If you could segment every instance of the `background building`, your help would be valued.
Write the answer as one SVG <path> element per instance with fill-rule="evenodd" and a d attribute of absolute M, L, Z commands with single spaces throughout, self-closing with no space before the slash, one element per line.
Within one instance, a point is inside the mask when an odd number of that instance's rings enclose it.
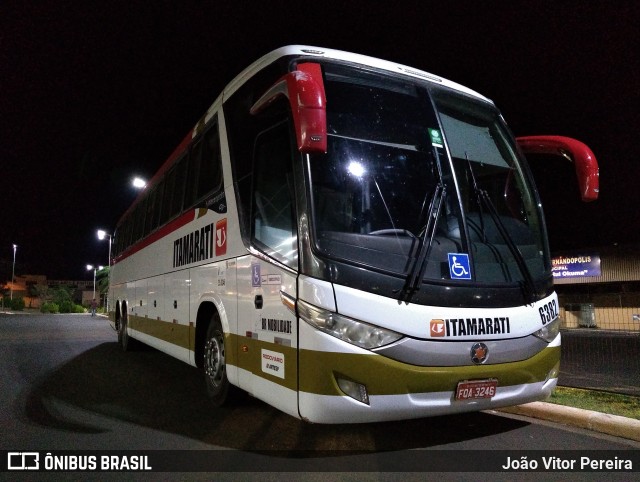
<path fill-rule="evenodd" d="M 640 331 L 640 245 L 614 245 L 608 247 L 558 254 L 553 258 L 553 269 L 555 285 L 559 298 L 563 328 L 596 328 L 608 330 Z"/>
<path fill-rule="evenodd" d="M 13 298 L 24 298 L 26 308 L 39 308 L 46 297 L 47 290 L 62 286 L 68 287 L 72 290 L 73 296 L 73 301 L 84 306 L 88 306 L 93 297 L 93 280 L 47 280 L 46 275 L 16 275 L 12 286 L 10 281 L 3 287 L 7 290 L 13 289 Z M 95 297 L 99 298 L 98 293 Z"/>

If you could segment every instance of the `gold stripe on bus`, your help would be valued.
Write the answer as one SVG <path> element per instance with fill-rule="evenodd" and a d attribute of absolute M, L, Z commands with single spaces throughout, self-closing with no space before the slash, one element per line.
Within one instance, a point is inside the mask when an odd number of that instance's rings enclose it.
<path fill-rule="evenodd" d="M 298 365 L 300 370 L 300 391 L 322 395 L 343 396 L 343 392 L 338 388 L 335 378 L 341 377 L 365 384 L 370 395 L 386 395 L 454 391 L 458 381 L 469 379 L 497 378 L 499 386 L 517 385 L 545 381 L 552 368 L 559 371 L 560 347 L 547 348 L 531 358 L 523 361 L 491 365 L 444 367 L 422 367 L 410 365 L 375 354 L 370 355 L 302 350 L 298 352 L 296 348 L 232 334 L 226 334 L 226 363 L 250 372 L 254 375 L 293 390 L 298 390 Z M 140 317 L 131 316 L 128 321 L 133 329 L 184 348 L 193 349 L 195 331 L 184 325 Z M 283 354 L 286 378 L 282 379 L 262 370 L 262 349 Z"/>
<path fill-rule="evenodd" d="M 444 367 L 424 367 L 408 365 L 379 355 L 369 355 L 301 350 L 299 355 L 300 377 L 300 391 L 322 395 L 343 395 L 335 380 L 336 375 L 366 385 L 369 395 L 385 395 L 453 391 L 460 380 L 494 378 L 498 378 L 498 386 L 506 386 L 533 383 L 544 381 L 553 368 L 559 370 L 560 346 L 546 349 L 533 357 L 523 361 L 492 365 Z"/>
<path fill-rule="evenodd" d="M 540 382 L 545 380 L 552 369 L 557 373 L 559 369 L 560 347 L 552 347 L 544 350 L 528 360 L 503 364 L 455 367 L 421 367 L 409 365 L 378 355 L 362 355 L 358 354 L 299 350 L 300 391 L 322 395 L 344 396 L 343 392 L 338 388 L 335 378 L 340 376 L 365 384 L 370 395 L 387 395 L 449 391 L 454 391 L 458 381 L 468 379 L 497 378 L 499 386 L 506 386 Z M 227 361 L 258 376 L 296 391 L 298 374 L 296 363 L 297 349 L 258 340 L 229 334 L 227 341 L 240 343 L 237 354 L 238 360 L 232 359 L 227 349 Z M 261 356 L 262 348 L 284 354 L 286 379 L 280 379 L 262 371 Z"/>
<path fill-rule="evenodd" d="M 131 328 L 145 334 L 187 349 L 191 349 L 190 344 L 190 331 L 193 332 L 188 325 L 186 325 L 159 320 L 136 316 L 129 316 L 128 324 Z"/>

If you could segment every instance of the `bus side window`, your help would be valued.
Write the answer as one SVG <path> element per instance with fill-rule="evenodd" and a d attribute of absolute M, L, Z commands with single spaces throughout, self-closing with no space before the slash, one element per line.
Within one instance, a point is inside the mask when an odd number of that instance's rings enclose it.
<path fill-rule="evenodd" d="M 184 208 L 186 209 L 192 206 L 201 204 L 206 197 L 218 192 L 222 189 L 222 175 L 220 145 L 217 126 L 215 121 L 208 129 L 196 142 L 190 152 L 187 185 L 185 192 Z"/>
<path fill-rule="evenodd" d="M 199 168 L 199 173 L 196 198 L 200 200 L 213 193 L 220 191 L 223 183 L 221 163 L 220 142 L 218 132 L 217 124 L 214 124 L 207 132 L 201 144 L 201 162 Z"/>
<path fill-rule="evenodd" d="M 196 189 L 200 166 L 202 159 L 202 139 L 200 138 L 192 148 L 189 156 L 187 174 L 186 186 L 184 194 L 184 209 L 189 208 L 195 204 L 196 197 Z"/>
<path fill-rule="evenodd" d="M 159 184 L 156 190 L 156 200 L 154 201 L 154 205 L 152 222 L 151 231 L 156 229 L 160 226 L 162 203 L 165 183 L 164 178 Z"/>
<path fill-rule="evenodd" d="M 162 202 L 160 224 L 162 225 L 169 221 L 172 215 L 171 204 L 174 190 L 176 174 L 177 169 L 174 167 L 167 173 L 164 179 L 164 194 Z"/>
<path fill-rule="evenodd" d="M 134 215 L 134 222 L 133 229 L 132 244 L 140 240 L 144 235 L 144 220 L 146 212 L 146 207 L 148 200 L 145 196 L 138 204 L 135 208 L 133 215 Z"/>
<path fill-rule="evenodd" d="M 188 164 L 188 158 L 185 154 L 178 163 L 173 174 L 175 176 L 172 195 L 171 198 L 171 202 L 169 218 L 170 219 L 182 212 L 183 200 Z"/>
<path fill-rule="evenodd" d="M 153 225 L 153 221 L 154 213 L 156 209 L 156 202 L 158 189 L 153 187 L 153 190 L 147 195 L 147 199 L 145 211 L 144 230 L 144 236 L 147 236 L 152 231 Z"/>
<path fill-rule="evenodd" d="M 267 254 L 292 267 L 297 267 L 297 234 L 294 219 L 294 205 L 292 155 L 292 146 L 289 125 L 285 122 L 261 133 L 256 140 L 254 154 L 252 221 L 252 238 L 256 245 Z"/>

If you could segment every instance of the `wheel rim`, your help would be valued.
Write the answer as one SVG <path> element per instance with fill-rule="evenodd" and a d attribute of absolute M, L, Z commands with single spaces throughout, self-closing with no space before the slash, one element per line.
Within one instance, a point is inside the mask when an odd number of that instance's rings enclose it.
<path fill-rule="evenodd" d="M 215 333 L 215 335 L 208 340 L 205 346 L 204 361 L 204 366 L 205 372 L 210 383 L 217 388 L 221 386 L 223 381 L 225 366 L 225 361 L 224 342 L 221 335 L 219 333 Z"/>

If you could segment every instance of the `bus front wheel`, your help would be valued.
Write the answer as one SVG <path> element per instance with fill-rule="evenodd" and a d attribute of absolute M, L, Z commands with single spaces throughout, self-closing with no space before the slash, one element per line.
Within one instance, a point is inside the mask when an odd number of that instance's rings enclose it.
<path fill-rule="evenodd" d="M 224 333 L 221 324 L 217 317 L 214 317 L 207 329 L 204 348 L 204 355 L 203 366 L 204 370 L 207 394 L 216 406 L 222 406 L 226 402 L 229 391 L 229 384 L 226 372 L 225 344 Z"/>

